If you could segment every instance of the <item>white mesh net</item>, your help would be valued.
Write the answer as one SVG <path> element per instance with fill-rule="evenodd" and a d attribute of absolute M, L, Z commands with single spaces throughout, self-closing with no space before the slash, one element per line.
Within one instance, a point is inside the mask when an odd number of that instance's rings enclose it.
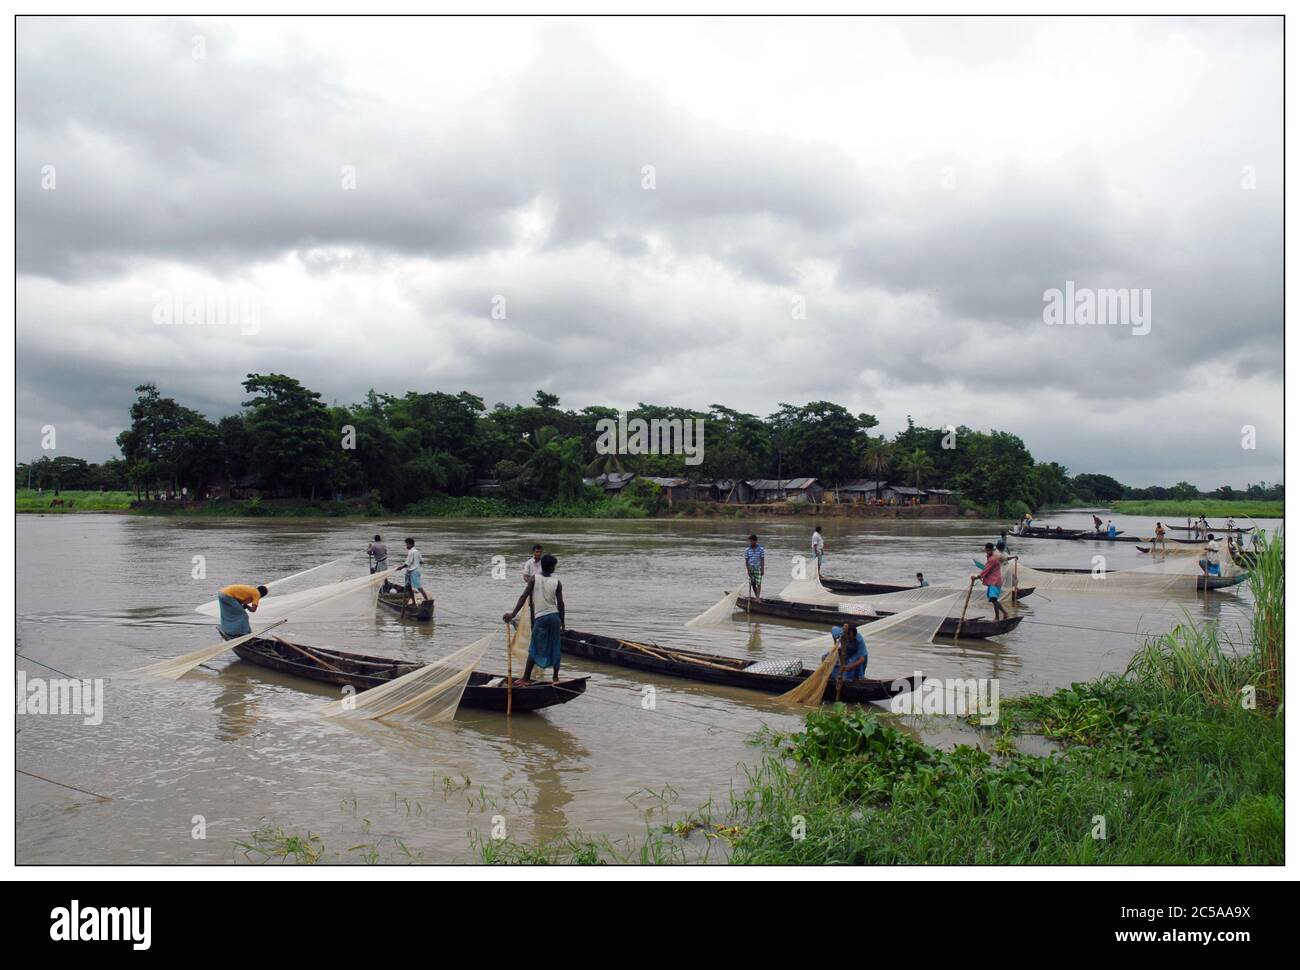
<path fill-rule="evenodd" d="M 454 716 L 469 678 L 491 644 L 501 639 L 502 633 L 495 631 L 443 658 L 435 661 L 390 682 L 327 704 L 313 711 L 320 716 L 345 720 L 368 720 L 399 714 L 414 716 L 427 721 L 448 721 Z"/>
<path fill-rule="evenodd" d="M 884 645 L 913 646 L 929 642 L 951 610 L 957 605 L 958 593 L 949 593 L 887 618 L 876 620 L 857 629 L 870 649 Z M 795 644 L 796 651 L 815 650 L 819 658 L 823 650 L 826 654 L 812 674 L 800 685 L 778 698 L 792 703 L 814 705 L 822 703 L 838 656 L 836 641 L 828 632 Z"/>
<path fill-rule="evenodd" d="M 250 615 L 250 620 L 269 622 L 283 618 L 309 607 L 314 607 L 313 617 L 318 618 L 357 611 L 358 607 L 373 600 L 378 589 L 386 579 L 395 573 L 394 568 L 382 572 L 309 587 L 286 593 L 273 589 L 273 584 L 266 584 L 269 592 L 259 603 L 257 611 Z M 218 618 L 220 614 L 219 604 L 214 600 L 197 607 L 195 611 L 209 617 Z"/>
<path fill-rule="evenodd" d="M 323 610 L 334 608 L 354 608 L 359 600 L 369 601 L 375 590 L 393 570 L 343 581 L 285 596 L 273 604 L 271 596 L 264 598 L 254 616 L 263 626 L 249 634 L 231 641 L 224 641 L 191 653 L 140 668 L 132 672 L 170 679 L 177 679 L 196 667 L 241 643 L 262 635 L 272 628 L 282 625 L 291 614 L 311 608 L 313 619 L 321 616 Z M 196 610 L 207 615 L 220 615 L 207 613 L 206 604 Z"/>

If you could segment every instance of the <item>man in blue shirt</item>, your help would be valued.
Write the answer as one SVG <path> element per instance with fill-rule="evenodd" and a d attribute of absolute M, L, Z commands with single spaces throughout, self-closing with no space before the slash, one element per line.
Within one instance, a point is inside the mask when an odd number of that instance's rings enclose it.
<path fill-rule="evenodd" d="M 831 635 L 842 647 L 842 660 L 837 662 L 831 673 L 832 681 L 857 681 L 864 676 L 868 661 L 867 647 L 864 639 L 854 624 L 847 624 L 831 628 Z M 821 657 L 824 661 L 827 655 Z M 841 662 L 844 668 L 841 672 Z"/>
<path fill-rule="evenodd" d="M 749 544 L 744 553 L 747 574 L 752 595 L 757 599 L 761 599 L 761 591 L 762 581 L 765 570 L 765 550 L 758 542 L 757 535 L 751 534 L 748 538 Z"/>

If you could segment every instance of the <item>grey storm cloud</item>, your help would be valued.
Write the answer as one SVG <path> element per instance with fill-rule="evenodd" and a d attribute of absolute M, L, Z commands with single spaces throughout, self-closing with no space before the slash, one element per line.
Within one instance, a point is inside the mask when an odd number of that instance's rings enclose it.
<path fill-rule="evenodd" d="M 1281 477 L 1281 362 L 1280 29 L 1245 21 L 1128 21 L 1134 51 L 1164 56 L 1185 42 L 1198 52 L 1183 75 L 1165 72 L 1133 92 L 1076 86 L 1061 112 L 1114 107 L 1134 142 L 1088 129 L 1058 152 L 1009 144 L 968 150 L 929 121 L 951 91 L 928 80 L 1014 77 L 1025 97 L 974 108 L 1009 141 L 1039 127 L 1059 133 L 1026 97 L 1059 78 L 1060 36 L 1038 22 L 902 21 L 798 25 L 798 30 L 895 35 L 893 76 L 862 94 L 811 74 L 796 100 L 841 108 L 817 124 L 753 123 L 753 108 L 696 107 L 627 60 L 621 41 L 574 21 L 538 25 L 529 56 L 501 70 L 485 45 L 471 94 L 423 81 L 419 63 L 399 64 L 405 84 L 389 98 L 369 77 L 387 67 L 384 39 L 427 25 L 365 24 L 369 46 L 313 44 L 313 21 L 292 22 L 290 44 L 244 47 L 238 41 L 279 26 L 174 20 L 21 20 L 17 40 L 18 427 L 21 458 L 47 422 L 60 426 L 60 452 L 106 458 L 138 384 L 147 381 L 212 417 L 237 409 L 246 372 L 284 371 L 343 404 L 376 390 L 468 389 L 492 402 L 526 400 L 538 386 L 559 393 L 566 405 L 719 402 L 767 415 L 782 401 L 828 399 L 878 414 L 886 431 L 915 420 L 1015 430 L 1040 458 L 1145 484 L 1187 477 L 1203 485 Z M 1151 289 L 1152 329 L 1045 327 L 1043 293 L 1070 280 L 1083 287 Z M 260 332 L 244 339 L 228 329 L 159 327 L 149 314 L 160 291 L 251 286 L 262 298 Z M 717 90 L 741 95 L 766 72 L 761 60 L 711 75 Z M 1260 450 L 1244 455 L 1235 444 L 1243 422 L 1260 427 Z M 437 25 L 438 44 L 479 49 L 451 23 Z M 910 107 L 914 119 L 881 118 L 892 100 Z M 190 57 L 195 34 L 205 37 L 207 58 Z M 509 307 L 505 320 L 490 315 L 497 296 Z M 52 165 L 58 188 L 42 187 L 44 167 Z"/>

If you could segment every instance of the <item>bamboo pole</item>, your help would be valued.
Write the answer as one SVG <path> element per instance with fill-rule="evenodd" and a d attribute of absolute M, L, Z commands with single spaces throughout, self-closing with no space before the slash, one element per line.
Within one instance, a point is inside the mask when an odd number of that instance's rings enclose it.
<path fill-rule="evenodd" d="M 512 659 L 514 636 L 511 626 L 508 622 L 506 628 L 507 676 L 507 708 L 506 713 L 509 718 L 512 714 L 512 706 L 513 672 Z"/>
<path fill-rule="evenodd" d="M 975 582 L 977 577 L 972 577 L 970 583 L 963 610 L 957 629 L 954 634 L 954 642 L 959 638 L 964 622 Z"/>
<path fill-rule="evenodd" d="M 844 649 L 843 645 L 844 635 L 844 628 L 841 626 L 841 636 L 836 642 L 837 656 L 839 671 L 839 675 L 836 680 L 836 700 L 837 704 L 841 700 L 841 696 L 844 668 Z"/>

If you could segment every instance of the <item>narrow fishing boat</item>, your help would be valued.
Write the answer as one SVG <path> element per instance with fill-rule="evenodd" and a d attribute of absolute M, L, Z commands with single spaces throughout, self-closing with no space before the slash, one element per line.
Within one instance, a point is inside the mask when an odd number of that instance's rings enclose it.
<path fill-rule="evenodd" d="M 1213 590 L 1233 587 L 1246 581 L 1248 577 L 1245 572 L 1231 577 L 1209 577 L 1202 575 L 1197 578 L 1198 591 Z M 1042 572 L 1061 574 L 1092 574 L 1094 570 L 1087 568 L 1050 567 L 1038 566 L 1035 570 Z M 1148 548 L 1138 547 L 1138 552 L 1149 552 Z M 1121 570 L 1107 569 L 1105 573 L 1117 573 Z"/>
<path fill-rule="evenodd" d="M 737 612 L 826 625 L 837 625 L 847 622 L 863 625 L 895 614 L 882 612 L 874 616 L 840 610 L 839 606 L 795 602 L 775 598 L 761 599 L 739 596 L 736 602 Z M 936 638 L 954 638 L 960 624 L 961 638 L 981 639 L 1006 633 L 1014 629 L 1021 623 L 1023 616 L 1014 616 L 999 620 L 967 616 L 963 623 L 959 617 L 950 616 L 944 618 L 935 634 Z"/>
<path fill-rule="evenodd" d="M 259 666 L 323 683 L 353 687 L 358 693 L 421 669 L 418 662 L 358 654 L 292 643 L 274 636 L 251 640 L 233 647 L 233 652 L 243 660 Z M 510 691 L 512 712 L 526 712 L 566 703 L 585 692 L 588 677 L 564 679 L 557 683 L 537 682 L 525 685 L 516 682 Z M 459 705 L 463 707 L 504 712 L 507 706 L 507 690 L 504 677 L 474 670 L 470 675 Z"/>
<path fill-rule="evenodd" d="M 918 589 L 915 585 L 902 585 L 878 583 L 858 582 L 834 579 L 822 576 L 820 580 L 823 587 L 832 592 L 859 595 L 880 595 Z M 1025 587 L 1018 589 L 1016 599 L 1023 599 L 1031 595 L 1034 591 L 1034 587 Z"/>
<path fill-rule="evenodd" d="M 758 661 L 690 651 L 565 629 L 561 636 L 561 648 L 564 653 L 587 659 L 688 680 L 778 694 L 794 689 L 813 673 L 800 665 L 798 672 L 763 672 L 786 665 L 791 668 L 800 661 Z M 864 703 L 883 700 L 915 690 L 923 679 L 914 675 L 890 680 L 868 680 L 846 681 L 839 686 L 838 699 L 845 702 Z M 823 701 L 837 700 L 837 683 L 832 679 L 827 685 Z"/>
<path fill-rule="evenodd" d="M 433 599 L 421 602 L 413 609 L 408 606 L 404 587 L 389 583 L 385 583 L 378 594 L 377 603 L 400 614 L 405 610 L 404 619 L 412 620 L 418 622 L 429 622 L 433 620 L 435 604 Z"/>

